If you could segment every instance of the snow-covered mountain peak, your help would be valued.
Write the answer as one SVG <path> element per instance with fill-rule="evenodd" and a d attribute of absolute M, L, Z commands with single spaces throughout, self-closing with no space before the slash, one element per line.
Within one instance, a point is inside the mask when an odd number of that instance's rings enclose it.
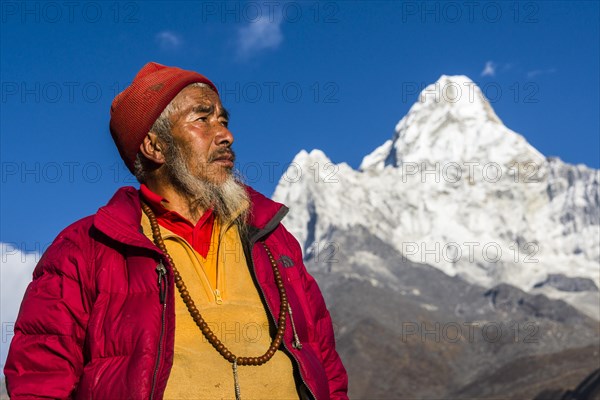
<path fill-rule="evenodd" d="M 336 232 L 364 232 L 389 245 L 410 261 L 432 265 L 451 276 L 458 276 L 486 288 L 503 281 L 527 291 L 538 290 L 584 308 L 588 297 L 597 302 L 598 295 L 554 289 L 546 284 L 548 276 L 563 275 L 568 279 L 580 277 L 590 279 L 599 288 L 600 236 L 600 171 L 580 165 L 569 165 L 557 159 L 547 159 L 527 142 L 524 137 L 503 125 L 484 98 L 470 102 L 467 91 L 456 102 L 444 100 L 443 92 L 463 87 L 479 91 L 468 78 L 443 76 L 435 84 L 428 87 L 397 126 L 395 135 L 363 159 L 360 172 L 343 163 L 335 164 L 320 150 L 300 151 L 280 180 L 272 198 L 289 206 L 290 212 L 285 221 L 286 227 L 300 240 L 306 257 L 319 257 L 324 247 L 351 254 L 354 248 L 342 248 L 335 242 Z M 431 93 L 436 86 L 440 93 L 439 103 Z M 375 271 L 378 267 L 375 261 L 367 265 Z"/>
<path fill-rule="evenodd" d="M 314 149 L 309 152 L 303 149 L 294 158 L 280 179 L 273 195 L 273 198 L 285 197 L 290 204 L 300 202 L 305 206 L 316 201 L 312 196 L 307 197 L 307 193 L 316 193 L 312 188 L 316 189 L 317 185 L 325 183 L 325 184 L 339 186 L 340 180 L 340 175 L 350 175 L 358 173 L 345 163 L 336 165 L 327 157 L 323 151 Z M 295 216 L 288 216 L 288 221 L 291 217 L 292 221 Z M 307 192 L 307 187 L 311 187 L 311 190 Z"/>
<path fill-rule="evenodd" d="M 444 113 L 448 113 L 454 118 L 463 120 L 467 119 L 488 120 L 501 123 L 500 119 L 496 115 L 480 89 L 473 81 L 464 75 L 452 76 L 442 75 L 436 82 L 426 87 L 420 94 L 418 100 L 411 110 L 415 113 L 430 113 L 435 110 Z"/>
<path fill-rule="evenodd" d="M 455 163 L 497 163 L 508 168 L 515 163 L 540 163 L 544 161 L 544 157 L 528 143 L 523 137 L 504 126 L 479 88 L 472 80 L 465 76 L 450 76 L 442 75 L 438 81 L 426 87 L 420 94 L 417 101 L 410 109 L 407 115 L 398 122 L 393 137 L 364 158 L 359 169 L 364 170 L 371 169 L 380 170 L 387 166 L 398 167 L 405 162 L 425 163 L 429 165 Z"/>
<path fill-rule="evenodd" d="M 318 149 L 314 149 L 309 152 L 303 149 L 294 157 L 294 158 L 291 164 L 300 166 L 309 165 L 315 162 L 327 163 L 332 161 L 326 156 L 324 152 Z"/>

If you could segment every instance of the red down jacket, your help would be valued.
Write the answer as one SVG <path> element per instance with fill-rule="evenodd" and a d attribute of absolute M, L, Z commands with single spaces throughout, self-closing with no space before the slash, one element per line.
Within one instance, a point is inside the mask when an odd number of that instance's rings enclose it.
<path fill-rule="evenodd" d="M 37 398 L 118 399 L 161 399 L 166 386 L 173 360 L 175 323 L 174 290 L 172 268 L 160 250 L 140 232 L 141 211 L 138 191 L 132 187 L 125 187 L 118 190 L 109 203 L 93 215 L 76 222 L 61 232 L 42 257 L 33 274 L 33 280 L 27 288 L 14 329 L 14 335 L 4 370 L 9 394 L 13 399 Z M 279 264 L 294 315 L 294 321 L 303 346 L 300 350 L 292 347 L 292 333 L 290 329 L 285 330 L 284 345 L 296 364 L 309 395 L 319 400 L 347 399 L 347 374 L 335 349 L 332 323 L 317 284 L 304 268 L 299 243 L 279 222 L 287 212 L 287 208 L 248 188 L 252 201 L 252 216 L 247 255 L 249 265 L 270 310 L 279 310 L 279 297 L 269 260 L 263 247 L 258 242 L 265 240 Z M 160 261 L 167 266 L 166 294 L 164 305 L 161 299 L 156 268 Z"/>

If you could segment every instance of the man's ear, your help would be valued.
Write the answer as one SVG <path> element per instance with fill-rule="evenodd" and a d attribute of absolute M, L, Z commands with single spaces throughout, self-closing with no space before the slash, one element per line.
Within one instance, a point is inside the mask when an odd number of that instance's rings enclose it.
<path fill-rule="evenodd" d="M 165 163 L 164 151 L 164 145 L 158 138 L 156 134 L 152 132 L 148 132 L 148 133 L 140 146 L 140 152 L 149 160 L 161 165 Z"/>

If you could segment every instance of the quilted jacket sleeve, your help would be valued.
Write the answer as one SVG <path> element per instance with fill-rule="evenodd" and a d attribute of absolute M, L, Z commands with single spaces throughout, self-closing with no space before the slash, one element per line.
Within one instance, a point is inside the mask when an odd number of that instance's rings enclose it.
<path fill-rule="evenodd" d="M 330 314 L 327 308 L 322 294 L 315 279 L 308 273 L 303 263 L 300 263 L 300 273 L 310 306 L 318 334 L 322 359 L 329 382 L 330 400 L 347 400 L 348 380 L 347 373 L 339 356 L 336 350 L 333 326 Z M 302 260 L 302 254 L 300 246 L 297 240 L 284 228 L 286 236 L 286 241 L 297 255 L 296 259 Z"/>
<path fill-rule="evenodd" d="M 90 259 L 75 242 L 62 232 L 41 258 L 33 273 L 33 280 L 26 290 L 14 328 L 14 333 L 4 371 L 8 391 L 11 399 L 37 399 L 42 398 L 65 399 L 72 397 L 82 373 L 84 358 L 82 350 L 87 326 L 89 303 L 85 298 L 83 284 L 89 270 Z"/>

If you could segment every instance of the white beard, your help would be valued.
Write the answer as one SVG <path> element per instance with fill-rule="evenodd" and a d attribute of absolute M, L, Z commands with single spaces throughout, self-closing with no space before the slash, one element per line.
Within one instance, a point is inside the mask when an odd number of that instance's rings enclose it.
<path fill-rule="evenodd" d="M 165 165 L 167 175 L 174 187 L 178 191 L 188 199 L 189 214 L 196 218 L 200 217 L 200 212 L 212 208 L 215 215 L 225 227 L 235 220 L 240 228 L 244 228 L 238 224 L 245 224 L 250 204 L 250 199 L 239 178 L 231 171 L 227 172 L 229 176 L 221 183 L 213 183 L 205 176 L 191 174 L 189 162 L 193 162 L 192 155 L 184 153 L 181 148 L 172 142 L 167 144 L 167 149 L 165 153 Z M 202 171 L 202 165 L 195 165 L 197 171 Z"/>

